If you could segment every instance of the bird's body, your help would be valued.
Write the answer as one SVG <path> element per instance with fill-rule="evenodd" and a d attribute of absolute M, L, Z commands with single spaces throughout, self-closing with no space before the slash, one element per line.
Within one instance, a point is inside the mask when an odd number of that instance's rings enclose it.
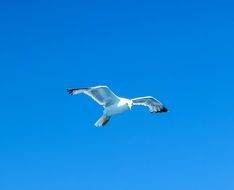
<path fill-rule="evenodd" d="M 95 86 L 97 87 L 84 88 L 76 89 L 78 88 L 71 89 L 67 89 L 68 93 L 72 95 L 83 93 L 84 93 L 92 98 L 98 103 L 104 107 L 103 115 L 102 116 L 95 124 L 96 127 L 100 127 L 103 126 L 110 120 L 111 116 L 130 110 L 133 105 L 139 105 L 148 106 L 150 110 L 151 113 L 163 112 L 167 112 L 167 108 L 157 100 L 154 98 L 150 96 L 142 97 L 133 99 L 129 99 L 123 98 L 117 96 L 106 86 Z"/>
<path fill-rule="evenodd" d="M 120 98 L 120 101 L 114 104 L 104 108 L 104 114 L 108 115 L 109 116 L 110 116 L 122 113 L 122 112 L 127 111 L 131 109 L 132 101 L 124 98 Z"/>

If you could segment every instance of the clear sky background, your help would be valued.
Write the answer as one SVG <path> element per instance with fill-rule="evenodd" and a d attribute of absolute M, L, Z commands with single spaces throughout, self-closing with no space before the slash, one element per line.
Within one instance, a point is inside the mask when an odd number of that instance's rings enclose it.
<path fill-rule="evenodd" d="M 210 1 L 206 0 L 186 1 L 179 0 L 153 1 L 101 1 L 11 1 L 0 1 L 0 61 L 1 65 L 0 74 L 1 93 L 0 120 L 0 190 L 7 190 L 121 190 L 209 190 L 234 190 L 234 185 L 234 58 L 234 3 L 230 1 Z M 102 113 L 102 108 L 85 95 L 69 96 L 64 89 L 71 87 L 87 87 L 97 85 L 108 85 L 117 95 L 129 98 L 147 95 L 155 96 L 167 106 L 170 113 L 150 115 L 146 107 L 133 107 L 133 110 L 112 118 L 105 128 L 95 128 L 94 124 Z"/>

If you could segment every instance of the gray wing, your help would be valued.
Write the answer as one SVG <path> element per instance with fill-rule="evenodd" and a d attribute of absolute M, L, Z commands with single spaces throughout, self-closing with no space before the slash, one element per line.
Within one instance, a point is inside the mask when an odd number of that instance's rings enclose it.
<path fill-rule="evenodd" d="M 146 106 L 148 107 L 150 112 L 152 113 L 163 112 L 167 112 L 168 110 L 161 102 L 154 98 L 150 96 L 145 96 L 147 97 L 141 97 L 133 99 L 132 98 L 133 105 L 141 105 Z"/>
<path fill-rule="evenodd" d="M 79 88 L 67 89 L 68 93 L 72 95 L 74 95 L 78 94 L 83 93 L 89 96 L 94 99 L 97 103 L 105 107 L 109 106 L 118 102 L 119 102 L 119 97 L 114 94 L 107 86 L 95 86 L 97 87 L 83 88 Z"/>

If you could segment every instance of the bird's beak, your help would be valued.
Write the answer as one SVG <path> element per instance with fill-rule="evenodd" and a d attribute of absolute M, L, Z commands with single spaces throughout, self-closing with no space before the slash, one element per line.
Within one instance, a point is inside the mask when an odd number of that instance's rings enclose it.
<path fill-rule="evenodd" d="M 129 104 L 129 107 L 131 111 L 132 105 L 133 104 Z"/>

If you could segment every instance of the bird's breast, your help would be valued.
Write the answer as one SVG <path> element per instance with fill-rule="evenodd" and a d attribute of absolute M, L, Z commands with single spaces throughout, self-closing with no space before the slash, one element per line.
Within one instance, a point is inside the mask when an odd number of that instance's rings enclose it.
<path fill-rule="evenodd" d="M 119 104 L 115 104 L 110 106 L 109 106 L 105 108 L 104 113 L 110 116 L 113 115 L 121 113 L 125 111 L 129 110 L 129 109 L 128 105 L 123 104 L 125 105 Z"/>

